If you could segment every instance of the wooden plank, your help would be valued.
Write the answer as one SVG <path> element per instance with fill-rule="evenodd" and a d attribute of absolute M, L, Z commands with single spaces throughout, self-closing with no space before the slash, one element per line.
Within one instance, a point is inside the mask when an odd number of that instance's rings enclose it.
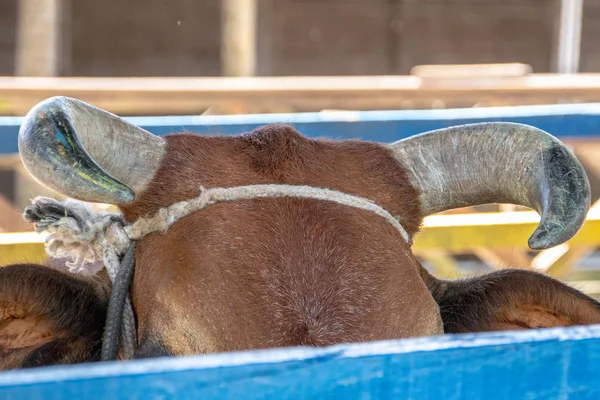
<path fill-rule="evenodd" d="M 47 258 L 45 252 L 43 237 L 33 232 L 20 232 L 16 233 L 0 233 L 0 265 L 4 265 L 16 263 L 31 262 L 38 263 L 42 262 Z"/>
<path fill-rule="evenodd" d="M 372 110 L 413 108 L 410 104 L 428 104 L 435 101 L 453 104 L 460 102 L 476 103 L 487 100 L 509 100 L 518 105 L 534 103 L 554 103 L 561 99 L 577 102 L 587 102 L 600 101 L 600 74 L 577 74 L 569 75 L 534 74 L 521 77 L 487 78 L 454 78 L 427 80 L 414 76 L 259 77 L 145 78 L 86 78 L 0 77 L 0 115 L 23 115 L 39 101 L 57 94 L 79 98 L 121 115 L 168 115 L 199 114 L 211 106 L 225 106 L 231 102 L 242 101 L 255 105 L 255 110 L 277 110 L 279 106 L 293 107 L 301 111 L 319 111 L 323 109 Z"/>
<path fill-rule="evenodd" d="M 61 28 L 63 9 L 62 11 L 63 0 L 19 0 L 16 55 L 16 74 L 22 76 L 58 76 L 61 60 Z"/>
<path fill-rule="evenodd" d="M 256 0 L 221 0 L 221 58 L 222 76 L 254 76 L 256 71 L 256 57 L 257 7 Z"/>
<path fill-rule="evenodd" d="M 593 72 L 598 71 L 598 67 L 600 60 L 599 54 L 595 50 L 597 47 L 597 43 L 596 39 L 600 36 L 600 3 L 596 0 L 585 0 L 584 3 L 582 27 L 582 34 L 580 54 L 580 72 Z"/>
<path fill-rule="evenodd" d="M 531 66 L 523 63 L 499 63 L 495 64 L 450 64 L 428 65 L 419 65 L 412 68 L 409 74 L 423 78 L 463 78 L 486 77 L 520 77 L 528 75 L 532 72 Z"/>
<path fill-rule="evenodd" d="M 415 236 L 414 245 L 414 250 L 417 255 L 426 254 L 431 251 L 442 251 L 456 253 L 465 253 L 481 248 L 518 249 L 528 249 L 527 240 L 539 223 L 539 215 L 532 211 L 522 211 L 518 212 L 435 215 L 424 218 L 423 230 Z M 594 210 L 588 214 L 587 220 L 581 230 L 567 243 L 575 247 L 589 247 L 600 246 L 600 210 Z M 43 243 L 45 235 L 29 236 L 16 236 L 18 242 L 13 242 L 12 233 L 0 234 L 0 250 L 6 245 L 15 243 L 28 244 Z M 28 238 L 24 242 L 22 238 Z"/>
<path fill-rule="evenodd" d="M 431 249 L 444 249 L 451 252 L 466 252 L 475 248 L 486 247 L 513 248 L 526 249 L 528 239 L 539 223 L 539 215 L 532 211 L 523 211 L 519 212 L 491 213 L 482 213 L 447 215 L 434 215 L 425 218 L 422 231 L 415 237 L 414 248 L 417 253 Z M 587 246 L 591 247 L 600 245 L 600 212 L 594 211 L 589 213 L 586 222 L 580 231 L 568 243 L 575 246 Z"/>
<path fill-rule="evenodd" d="M 421 400 L 438 399 L 452 400 L 465 399 L 510 400 L 519 398 L 546 400 L 567 398 L 572 400 L 595 399 L 600 398 L 600 368 L 600 326 L 510 332 L 456 335 L 335 346 L 323 348 L 286 348 L 188 357 L 101 363 L 94 365 L 56 367 L 6 372 L 0 375 L 0 395 L 4 400 L 84 398 L 89 400 L 104 399 L 216 399 L 417 399 Z"/>
<path fill-rule="evenodd" d="M 45 254 L 44 245 L 40 243 L 19 243 L 17 244 L 4 244 L 0 245 L 2 249 L 0 256 L 0 266 L 17 263 L 43 263 L 48 258 Z"/>

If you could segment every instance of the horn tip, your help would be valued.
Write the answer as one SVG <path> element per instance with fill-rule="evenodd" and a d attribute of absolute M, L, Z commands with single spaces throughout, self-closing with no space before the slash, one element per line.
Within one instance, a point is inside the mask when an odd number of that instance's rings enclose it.
<path fill-rule="evenodd" d="M 574 213 L 583 216 L 572 221 L 566 226 L 558 224 L 546 223 L 542 222 L 530 237 L 528 241 L 528 246 L 533 250 L 545 250 L 557 246 L 566 242 L 575 236 L 583 226 L 585 222 L 586 213 L 584 209 L 580 213 Z"/>
<path fill-rule="evenodd" d="M 548 249 L 559 245 L 569 239 L 572 235 L 562 231 L 558 236 L 556 233 L 542 227 L 539 228 L 531 235 L 528 241 L 528 245 L 531 250 L 539 251 Z"/>
<path fill-rule="evenodd" d="M 550 240 L 549 236 L 547 232 L 541 233 L 537 231 L 528 239 L 528 245 L 531 250 L 544 250 L 555 246 L 561 243 L 554 243 L 554 240 Z"/>

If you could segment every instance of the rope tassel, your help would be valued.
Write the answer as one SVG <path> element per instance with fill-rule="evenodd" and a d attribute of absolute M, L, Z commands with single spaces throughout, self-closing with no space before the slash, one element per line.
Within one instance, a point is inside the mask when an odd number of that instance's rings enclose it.
<path fill-rule="evenodd" d="M 46 251 L 49 256 L 56 258 L 72 258 L 72 262 L 65 262 L 70 272 L 88 275 L 94 274 L 99 271 L 89 269 L 97 259 L 102 259 L 112 285 L 103 340 L 101 359 L 105 361 L 116 359 L 120 343 L 123 350 L 123 356 L 127 359 L 133 358 L 137 340 L 134 311 L 131 302 L 129 291 L 135 264 L 135 241 L 131 241 L 123 229 L 126 224 L 120 215 L 103 212 L 95 212 L 81 202 L 69 199 L 62 203 L 50 198 L 38 197 L 33 200 L 32 205 L 25 209 L 23 216 L 26 221 L 33 223 L 38 234 L 47 230 Z"/>

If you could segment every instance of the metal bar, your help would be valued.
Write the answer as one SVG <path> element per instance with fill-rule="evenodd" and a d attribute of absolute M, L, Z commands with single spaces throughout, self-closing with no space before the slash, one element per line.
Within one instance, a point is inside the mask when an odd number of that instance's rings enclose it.
<path fill-rule="evenodd" d="M 564 74 L 573 74 L 579 72 L 580 53 L 582 24 L 583 0 L 561 0 L 561 9 L 559 31 L 557 54 L 557 63 L 556 72 Z"/>

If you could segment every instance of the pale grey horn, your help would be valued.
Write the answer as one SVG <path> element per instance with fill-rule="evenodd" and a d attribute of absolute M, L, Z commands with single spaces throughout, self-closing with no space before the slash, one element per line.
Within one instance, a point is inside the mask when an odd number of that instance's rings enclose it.
<path fill-rule="evenodd" d="M 159 167 L 165 153 L 165 140 L 136 126 L 113 114 L 78 100 L 65 97 L 52 97 L 34 106 L 26 116 L 20 128 L 18 141 L 20 157 L 27 171 L 41 184 L 64 195 L 85 201 L 118 204 L 128 203 L 135 200 L 136 195 L 144 191 Z"/>
<path fill-rule="evenodd" d="M 552 247 L 567 241 L 577 233 L 583 224 L 590 206 L 590 188 L 586 174 L 581 164 L 563 143 L 548 133 L 531 126 L 513 123 L 480 123 L 453 127 L 420 134 L 388 145 L 395 158 L 407 167 L 412 184 L 419 190 L 423 216 L 451 209 L 490 203 L 509 203 L 526 206 L 535 210 L 541 215 L 540 223 L 529 239 L 529 247 L 536 250 Z"/>

